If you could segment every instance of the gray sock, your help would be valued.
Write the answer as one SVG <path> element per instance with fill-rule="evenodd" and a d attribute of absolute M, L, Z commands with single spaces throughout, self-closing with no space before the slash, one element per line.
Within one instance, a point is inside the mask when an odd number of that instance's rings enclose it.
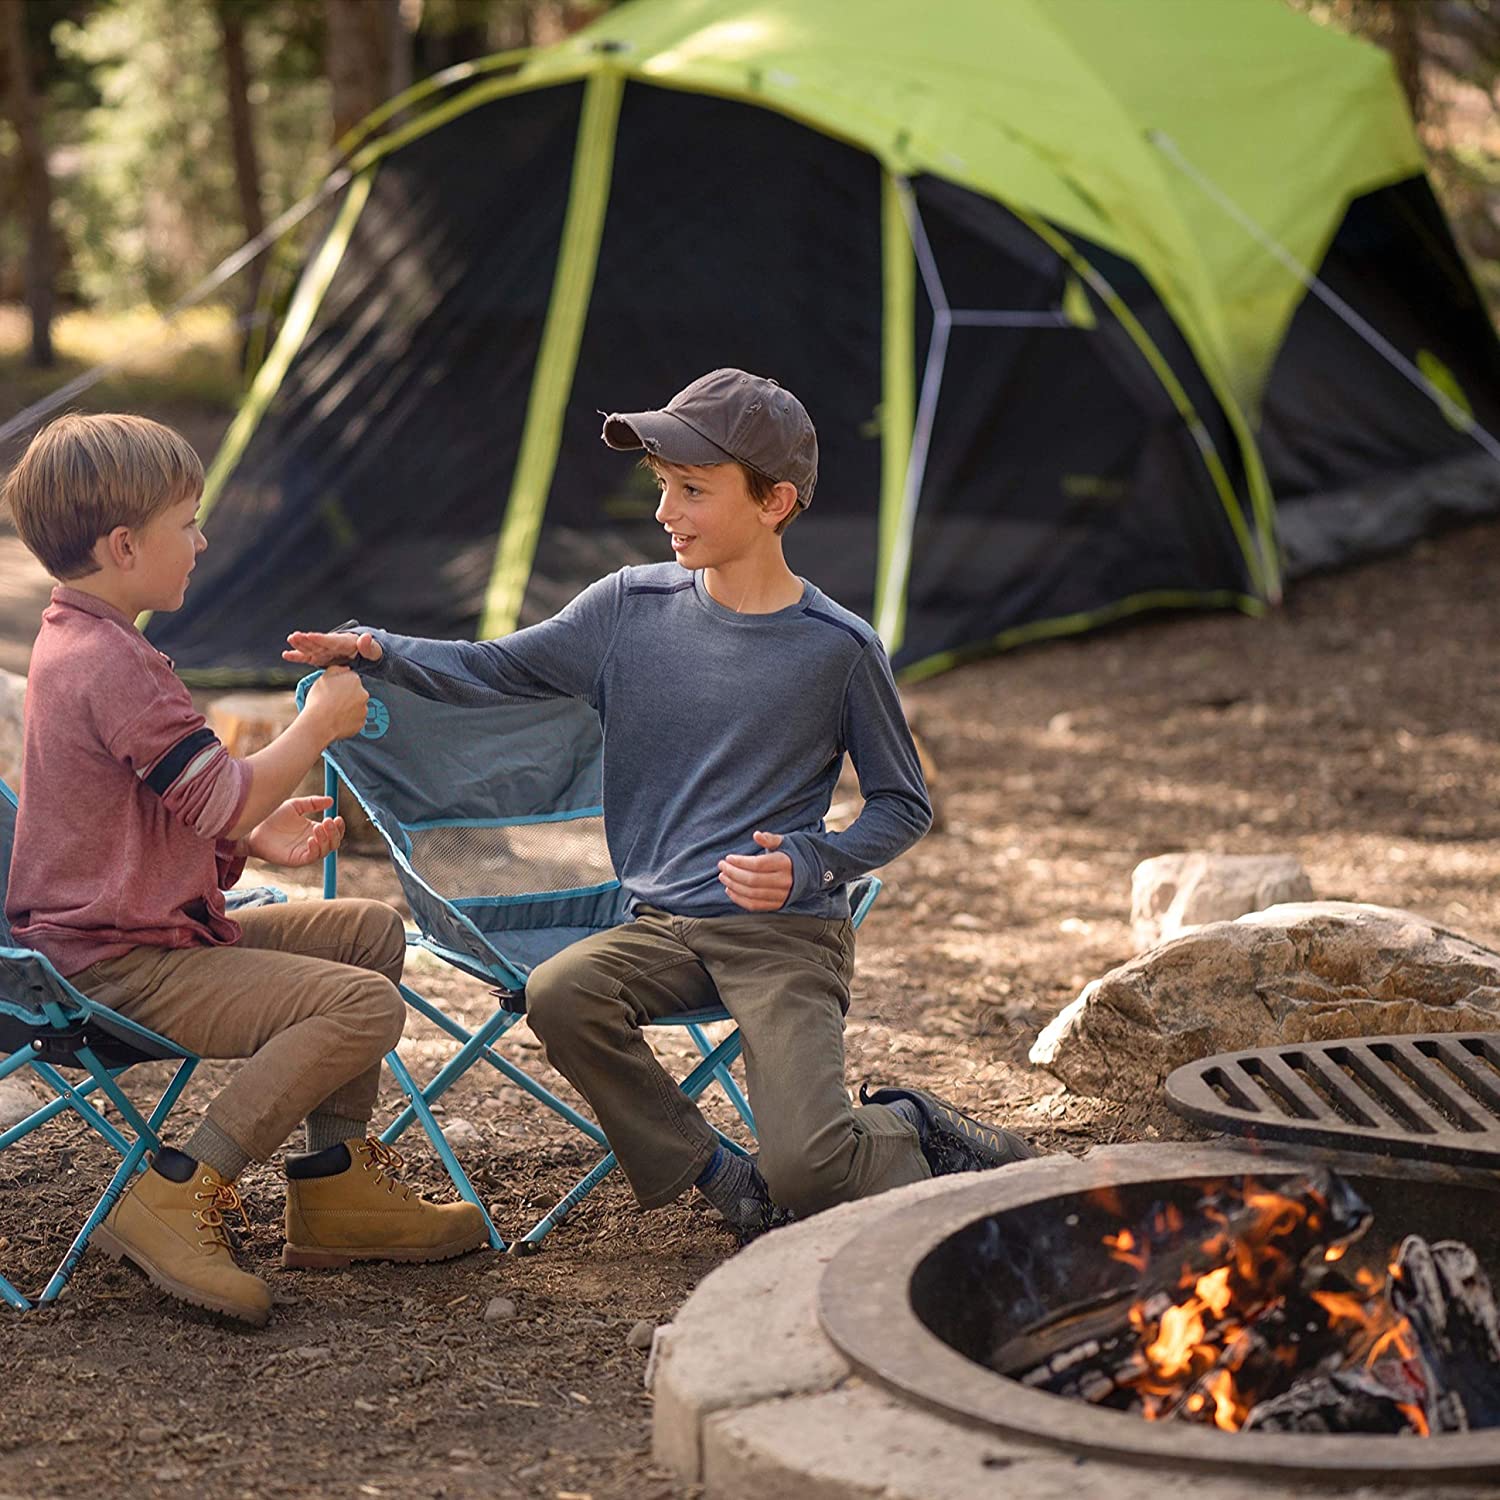
<path fill-rule="evenodd" d="M 181 1148 L 185 1154 L 214 1169 L 225 1182 L 233 1183 L 254 1158 L 246 1152 L 209 1118 L 205 1118 Z"/>
<path fill-rule="evenodd" d="M 924 1138 L 926 1133 L 926 1123 L 924 1115 L 914 1100 L 900 1099 L 883 1106 L 914 1127 L 920 1138 Z"/>
<path fill-rule="evenodd" d="M 356 1120 L 329 1112 L 315 1111 L 305 1121 L 305 1130 L 308 1152 L 317 1152 L 342 1143 L 350 1139 L 365 1139 L 369 1133 L 369 1120 Z"/>
<path fill-rule="evenodd" d="M 732 1228 L 742 1232 L 764 1227 L 771 1199 L 767 1185 L 754 1162 L 719 1145 L 695 1184 L 712 1206 L 717 1209 Z"/>

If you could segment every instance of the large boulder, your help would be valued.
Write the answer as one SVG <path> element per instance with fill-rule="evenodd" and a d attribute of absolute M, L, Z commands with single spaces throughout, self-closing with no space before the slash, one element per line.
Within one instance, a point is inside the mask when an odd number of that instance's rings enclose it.
<path fill-rule="evenodd" d="M 1301 862 L 1293 855 L 1227 855 L 1202 852 L 1183 852 L 1158 856 L 1138 863 L 1132 875 L 1131 921 L 1136 953 L 1144 952 L 1197 926 L 1229 920 L 1282 903 L 1311 901 L 1315 892 Z"/>
<path fill-rule="evenodd" d="M 1096 979 L 1043 1030 L 1029 1056 L 1076 1092 L 1129 1100 L 1155 1089 L 1175 1067 L 1211 1054 L 1247 1048 L 1373 1035 L 1500 1029 L 1500 955 L 1409 912 L 1351 902 L 1286 903 L 1230 921 L 1200 927 Z"/>

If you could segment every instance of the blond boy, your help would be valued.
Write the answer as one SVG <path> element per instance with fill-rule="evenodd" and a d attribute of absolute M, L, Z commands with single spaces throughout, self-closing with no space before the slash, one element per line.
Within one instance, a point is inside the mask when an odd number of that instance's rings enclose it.
<path fill-rule="evenodd" d="M 359 732 L 367 695 L 353 672 L 326 673 L 294 723 L 266 748 L 244 759 L 231 756 L 206 725 L 171 665 L 135 628 L 138 614 L 179 608 L 205 541 L 197 523 L 203 473 L 192 447 L 173 430 L 136 416 L 65 416 L 38 433 L 6 483 L 6 497 L 22 540 L 57 580 L 33 651 L 27 694 L 22 782 L 6 911 L 17 940 L 41 951 L 78 990 L 204 1057 L 248 1059 L 180 1149 L 163 1147 L 97 1230 L 93 1242 L 114 1259 L 127 1258 L 168 1294 L 257 1326 L 269 1320 L 269 1288 L 235 1263 L 223 1216 L 242 1209 L 234 1183 L 249 1161 L 265 1161 L 305 1119 L 308 1154 L 288 1158 L 285 1264 L 311 1266 L 370 1259 L 437 1260 L 478 1246 L 486 1237 L 480 1213 L 469 1204 L 429 1205 L 393 1179 L 399 1159 L 368 1135 L 382 1058 L 403 1032 L 403 926 L 393 909 L 369 900 L 271 905 L 226 915 L 223 891 L 235 884 L 248 856 L 288 867 L 312 865 L 340 843 L 342 819 L 313 821 L 328 799 L 292 795 L 329 743 Z"/>

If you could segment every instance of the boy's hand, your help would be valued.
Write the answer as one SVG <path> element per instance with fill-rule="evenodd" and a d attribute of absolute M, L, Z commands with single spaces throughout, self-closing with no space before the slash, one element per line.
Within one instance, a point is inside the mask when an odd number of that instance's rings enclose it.
<path fill-rule="evenodd" d="M 345 826 L 342 817 L 316 820 L 311 816 L 330 807 L 333 799 L 325 796 L 306 796 L 289 799 L 248 834 L 248 851 L 251 856 L 268 863 L 293 868 L 317 863 L 341 844 Z"/>
<path fill-rule="evenodd" d="M 373 662 L 381 659 L 384 651 L 369 632 L 356 635 L 350 633 L 306 632 L 299 631 L 289 634 L 287 638 L 289 649 L 282 651 L 283 659 L 294 663 L 318 667 L 349 663 L 358 656 Z"/>
<path fill-rule="evenodd" d="M 328 742 L 357 735 L 365 724 L 367 710 L 368 694 L 360 678 L 346 667 L 329 666 L 308 692 L 303 714 L 313 714 Z"/>
<path fill-rule="evenodd" d="M 781 835 L 757 831 L 752 835 L 759 847 L 772 852 L 753 856 L 730 855 L 718 862 L 719 878 L 732 902 L 748 911 L 773 911 L 782 908 L 790 893 L 793 883 L 793 866 L 790 856 L 779 851 L 783 840 Z"/>

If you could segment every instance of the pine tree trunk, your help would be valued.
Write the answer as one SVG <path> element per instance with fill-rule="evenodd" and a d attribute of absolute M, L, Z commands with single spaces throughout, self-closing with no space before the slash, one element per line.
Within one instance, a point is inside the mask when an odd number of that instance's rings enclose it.
<path fill-rule="evenodd" d="M 51 229 L 51 185 L 34 87 L 25 23 L 25 8 L 18 3 L 0 3 L 0 45 L 6 62 L 8 110 L 18 143 L 20 185 L 26 223 L 25 289 L 32 330 L 29 362 L 36 367 L 51 367 L 55 362 L 50 329 L 54 312 L 54 256 Z"/>
<path fill-rule="evenodd" d="M 325 0 L 326 42 L 326 71 L 332 90 L 333 137 L 336 142 L 371 111 L 391 95 L 394 80 L 410 79 L 410 38 L 400 15 L 399 0 Z"/>
<path fill-rule="evenodd" d="M 245 238 L 247 242 L 259 237 L 265 226 L 260 189 L 260 173 L 249 93 L 250 83 L 242 12 L 233 0 L 219 0 L 218 10 L 226 77 L 226 94 L 236 183 Z M 246 269 L 244 308 L 247 316 L 255 312 L 265 259 L 257 256 Z"/>

